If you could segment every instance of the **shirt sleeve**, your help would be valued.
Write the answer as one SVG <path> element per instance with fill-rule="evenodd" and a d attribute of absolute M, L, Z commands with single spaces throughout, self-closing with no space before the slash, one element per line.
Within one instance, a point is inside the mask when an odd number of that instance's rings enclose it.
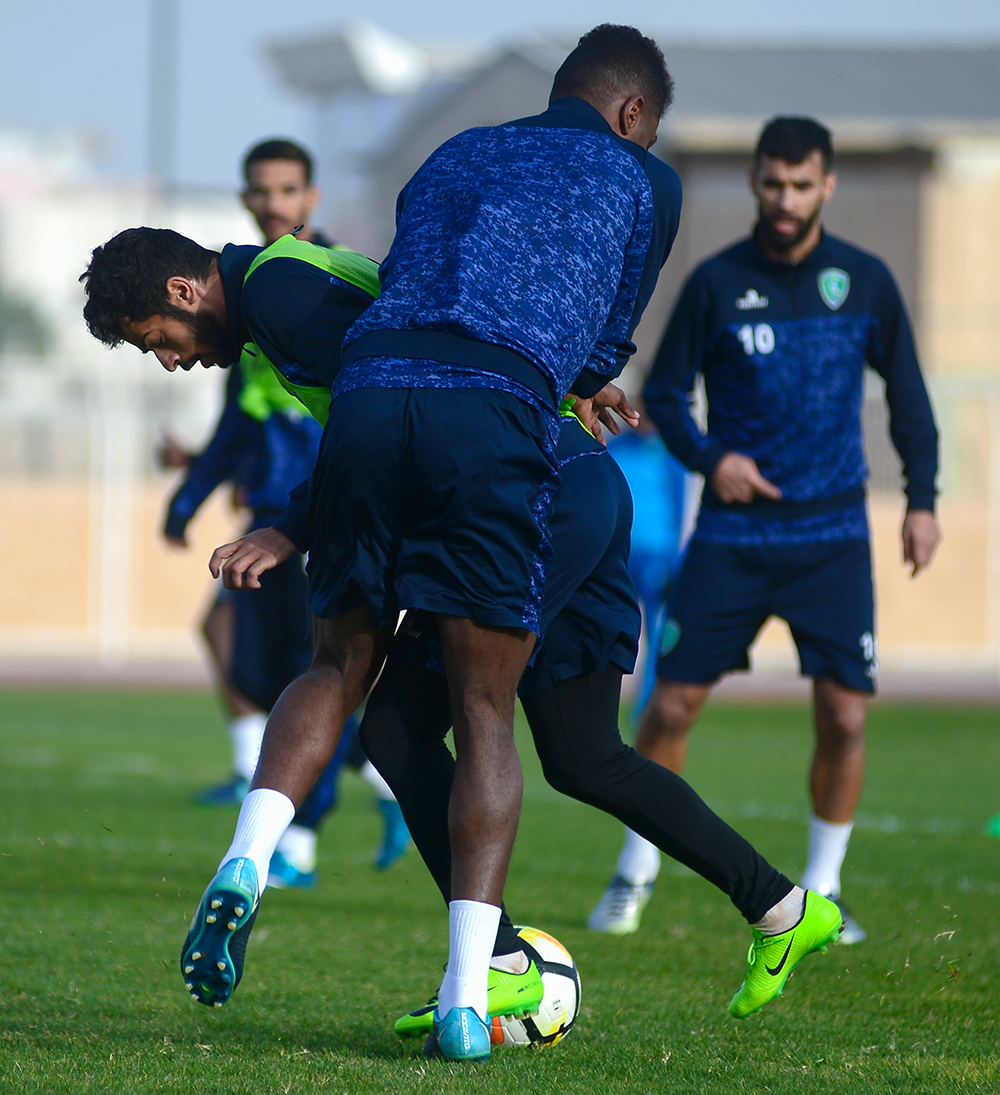
<path fill-rule="evenodd" d="M 891 439 L 903 463 L 904 489 L 909 509 L 934 510 L 937 492 L 936 483 L 938 468 L 938 433 L 928 395 L 917 357 L 911 327 L 897 286 L 888 269 L 882 266 L 882 274 L 872 303 L 875 319 L 870 336 L 867 357 L 868 363 L 885 379 Z"/>
<path fill-rule="evenodd" d="M 288 505 L 274 523 L 274 527 L 286 535 L 295 545 L 299 552 L 304 554 L 308 552 L 311 536 L 311 477 L 299 484 L 290 491 Z"/>
<path fill-rule="evenodd" d="M 615 301 L 587 366 L 573 383 L 572 392 L 582 398 L 589 398 L 619 375 L 636 349 L 632 337 L 655 288 L 659 274 L 669 255 L 679 227 L 682 198 L 682 188 L 679 175 L 649 153 L 647 173 L 651 192 L 652 213 L 650 235 L 640 240 L 635 233 L 627 246 L 623 271 Z"/>
<path fill-rule="evenodd" d="M 255 430 L 260 426 L 241 410 L 238 403 L 240 384 L 231 380 L 227 384 L 227 398 L 214 434 L 203 452 L 194 458 L 183 481 L 169 501 L 162 534 L 169 537 L 183 538 L 188 524 L 209 495 L 222 483 L 234 477 L 243 464 Z"/>
<path fill-rule="evenodd" d="M 348 329 L 372 300 L 367 293 L 320 268 L 298 259 L 281 256 L 262 263 L 246 281 L 242 302 L 245 322 L 254 340 L 264 353 L 291 381 L 330 387 L 340 370 L 342 344 Z"/>
<path fill-rule="evenodd" d="M 695 270 L 683 288 L 654 359 L 643 393 L 646 410 L 656 425 L 670 453 L 688 468 L 709 478 L 725 452 L 724 446 L 716 439 L 701 432 L 691 413 L 692 396 L 697 376 L 703 369 L 706 338 L 711 312 L 711 291 L 700 270 Z"/>

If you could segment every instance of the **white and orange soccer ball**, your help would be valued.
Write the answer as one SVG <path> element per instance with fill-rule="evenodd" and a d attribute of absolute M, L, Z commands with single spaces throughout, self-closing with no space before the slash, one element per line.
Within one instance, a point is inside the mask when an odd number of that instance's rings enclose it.
<path fill-rule="evenodd" d="M 579 1014 L 581 1001 L 581 981 L 576 965 L 569 951 L 554 937 L 535 928 L 522 926 L 516 928 L 527 956 L 535 961 L 543 980 L 544 992 L 538 1014 L 522 1019 L 493 1017 L 492 1043 L 496 1046 L 533 1046 L 542 1048 L 554 1045 L 565 1037 L 572 1028 Z"/>

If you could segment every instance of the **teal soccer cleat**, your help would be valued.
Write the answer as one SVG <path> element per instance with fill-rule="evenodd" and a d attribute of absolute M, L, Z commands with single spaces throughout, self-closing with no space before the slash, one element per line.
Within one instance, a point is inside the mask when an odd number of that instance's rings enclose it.
<path fill-rule="evenodd" d="M 439 1056 L 451 1061 L 481 1061 L 490 1057 L 492 1027 L 489 1020 L 483 1021 L 473 1007 L 455 1007 L 442 1019 L 436 1009 L 433 1014 L 433 1030 L 425 1045 L 424 1054 L 433 1057 Z"/>
<path fill-rule="evenodd" d="M 379 800 L 378 807 L 383 817 L 384 823 L 383 839 L 375 854 L 374 865 L 378 870 L 386 870 L 400 859 L 406 852 L 411 842 L 411 837 L 398 802 L 394 800 Z"/>
<path fill-rule="evenodd" d="M 180 965 L 186 988 L 195 1000 L 207 1006 L 221 1007 L 229 999 L 242 977 L 247 944 L 258 910 L 259 897 L 256 867 L 249 858 L 235 858 L 224 864 L 207 888 L 198 906 L 182 950 Z"/>
<path fill-rule="evenodd" d="M 279 851 L 275 851 L 270 860 L 267 881 L 267 886 L 275 889 L 288 888 L 316 888 L 316 871 L 300 871 Z"/>
<path fill-rule="evenodd" d="M 239 807 L 249 790 L 249 780 L 241 776 L 235 774 L 224 783 L 207 788 L 196 794 L 194 798 L 194 805 L 204 807 Z"/>

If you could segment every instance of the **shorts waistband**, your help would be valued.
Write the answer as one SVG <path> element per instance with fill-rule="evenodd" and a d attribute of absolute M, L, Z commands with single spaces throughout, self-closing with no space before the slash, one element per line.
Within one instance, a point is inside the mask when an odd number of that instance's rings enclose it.
<path fill-rule="evenodd" d="M 801 501 L 789 501 L 765 499 L 758 499 L 750 503 L 724 503 L 709 488 L 704 492 L 702 506 L 709 510 L 736 513 L 759 518 L 776 518 L 790 520 L 829 513 L 864 503 L 866 496 L 864 484 L 859 484 L 835 495 L 824 498 Z"/>
<path fill-rule="evenodd" d="M 478 368 L 505 376 L 525 386 L 554 408 L 558 402 L 547 378 L 532 361 L 508 347 L 485 342 L 448 332 L 425 330 L 404 330 L 383 329 L 369 332 L 345 347 L 342 353 L 342 363 L 345 367 L 365 357 L 396 357 L 427 360 Z"/>

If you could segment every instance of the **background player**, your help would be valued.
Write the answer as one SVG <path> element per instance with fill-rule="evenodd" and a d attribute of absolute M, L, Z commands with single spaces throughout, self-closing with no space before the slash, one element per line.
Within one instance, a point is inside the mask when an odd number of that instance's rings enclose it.
<path fill-rule="evenodd" d="M 316 832 L 325 813 L 337 803 L 336 783 L 342 763 L 355 769 L 374 790 L 383 823 L 382 839 L 373 859 L 378 868 L 387 869 L 405 853 L 411 839 L 392 791 L 364 755 L 357 740 L 357 724 L 352 718 L 345 727 L 348 743 L 341 743 L 330 766 L 322 774 L 307 804 L 300 810 L 277 847 L 270 877 L 273 883 L 288 886 L 312 886 L 316 859 Z M 286 138 L 273 138 L 259 143 L 249 150 L 243 160 L 245 187 L 241 196 L 246 207 L 254 217 L 267 246 L 288 234 L 323 247 L 333 246 L 333 241 L 310 222 L 322 195 L 315 185 L 313 156 L 299 144 Z"/>
<path fill-rule="evenodd" d="M 866 705 L 877 675 L 874 603 L 864 482 L 867 476 L 860 419 L 866 362 L 885 379 L 892 440 L 902 459 L 907 509 L 902 528 L 902 554 L 915 575 L 930 563 L 941 533 L 935 516 L 937 433 L 902 300 L 889 271 L 879 259 L 823 232 L 820 211 L 836 187 L 830 131 L 810 118 L 779 117 L 763 127 L 749 180 L 759 208 L 754 234 L 698 266 L 682 290 L 648 379 L 643 398 L 671 453 L 707 480 L 698 522 L 671 600 L 653 696 L 641 720 L 636 748 L 676 772 L 683 770 L 689 733 L 715 681 L 727 671 L 748 668 L 748 648 L 770 615 L 787 620 L 797 647 L 803 674 L 813 677 L 816 742 L 809 779 L 813 807 L 804 887 L 840 900 L 840 874 L 864 777 Z M 658 852 L 634 833 L 628 834 L 616 875 L 591 918 L 592 926 L 618 933 L 636 930 L 660 862 Z M 709 405 L 708 432 L 702 435 L 689 414 L 688 399 L 698 373 L 704 376 Z M 845 913 L 844 943 L 864 939 L 864 931 Z"/>

